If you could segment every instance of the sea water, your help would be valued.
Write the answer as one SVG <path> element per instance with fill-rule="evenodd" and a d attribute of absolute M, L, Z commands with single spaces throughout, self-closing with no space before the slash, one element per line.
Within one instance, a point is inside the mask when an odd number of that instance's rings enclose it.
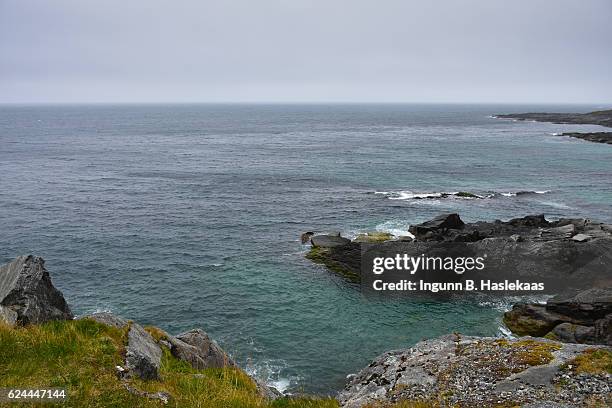
<path fill-rule="evenodd" d="M 612 223 L 612 146 L 552 135 L 566 131 L 604 130 L 597 126 L 560 125 L 495 119 L 494 114 L 529 111 L 589 111 L 600 107 L 594 106 L 355 105 L 180 105 L 0 106 L 0 263 L 25 253 L 43 256 L 56 286 L 62 290 L 77 315 L 103 309 L 175 333 L 202 326 L 247 370 L 286 391 L 331 394 L 343 387 L 346 375 L 357 371 L 383 351 L 410 346 L 421 339 L 453 332 L 475 335 L 502 335 L 501 313 L 513 300 L 372 299 L 363 297 L 358 287 L 303 259 L 307 248 L 298 240 L 302 231 L 338 231 L 349 237 L 372 230 L 405 235 L 409 226 L 444 212 L 458 212 L 465 221 L 504 219 L 542 212 L 551 219 L 562 217 L 586 217 Z M 441 193 L 468 191 L 483 198 L 444 197 Z"/>

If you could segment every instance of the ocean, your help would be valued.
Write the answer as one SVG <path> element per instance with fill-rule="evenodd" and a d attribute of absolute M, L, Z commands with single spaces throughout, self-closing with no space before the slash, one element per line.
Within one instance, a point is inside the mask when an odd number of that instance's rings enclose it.
<path fill-rule="evenodd" d="M 363 231 L 388 231 L 401 236 L 409 226 L 445 212 L 458 212 L 465 221 L 505 219 L 543 212 L 550 219 L 579 216 L 612 223 L 612 146 L 552 135 L 565 131 L 604 130 L 597 126 L 560 125 L 495 119 L 493 114 L 532 111 L 591 111 L 599 106 L 437 105 L 297 105 L 200 105 L 115 105 L 0 106 L 0 264 L 28 252 L 44 257 L 55 285 L 62 290 L 76 315 L 106 309 L 144 324 L 153 324 L 173 333 L 201 326 L 247 370 L 285 391 L 332 394 L 342 388 L 346 375 L 357 371 L 383 351 L 410 346 L 422 339 L 453 332 L 487 336 L 503 334 L 501 315 L 512 299 L 451 300 L 401 299 L 373 299 L 362 296 L 360 289 L 303 258 L 307 248 L 298 240 L 303 231 L 333 232 L 351 237 Z M 482 199 L 436 196 L 460 190 L 482 195 Z"/>

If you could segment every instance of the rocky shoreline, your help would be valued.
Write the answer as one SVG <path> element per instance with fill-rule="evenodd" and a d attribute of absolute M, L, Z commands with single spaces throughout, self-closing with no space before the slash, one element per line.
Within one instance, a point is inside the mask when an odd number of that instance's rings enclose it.
<path fill-rule="evenodd" d="M 497 118 L 506 119 L 512 119 L 524 121 L 549 122 L 557 124 L 570 124 L 593 125 L 598 125 L 608 127 L 612 127 L 612 110 L 603 110 L 586 113 L 540 113 L 536 112 L 526 113 L 502 114 L 493 115 Z"/>
<path fill-rule="evenodd" d="M 604 110 L 585 113 L 530 113 L 502 114 L 494 115 L 495 118 L 525 121 L 548 122 L 559 124 L 598 125 L 608 127 L 612 127 L 612 110 Z M 565 132 L 558 136 L 566 136 L 580 139 L 592 142 L 608 144 L 612 144 L 612 132 L 587 132 L 583 133 L 577 132 Z"/>
<path fill-rule="evenodd" d="M 549 281 L 551 285 L 569 289 L 582 289 L 594 287 L 604 287 L 612 285 L 612 271 L 602 271 L 602 266 L 612 265 L 612 225 L 585 219 L 564 219 L 549 221 L 542 215 L 535 215 L 503 221 L 464 223 L 458 214 L 443 214 L 431 220 L 409 227 L 410 235 L 397 237 L 382 233 L 364 233 L 352 241 L 337 234 L 307 234 L 302 236 L 302 241 L 310 242 L 311 248 L 306 257 L 353 282 L 359 283 L 361 279 L 361 260 L 363 244 L 394 242 L 394 249 L 417 256 L 449 244 L 462 244 L 465 251 L 488 254 L 488 263 L 493 270 L 515 274 L 519 272 L 522 277 Z"/>
<path fill-rule="evenodd" d="M 545 339 L 528 337 L 517 339 L 467 337 L 454 334 L 421 342 L 410 348 L 384 353 L 357 374 L 349 375 L 347 385 L 337 396 L 337 401 L 324 399 L 320 406 L 312 397 L 289 398 L 256 379 L 247 379 L 257 394 L 256 404 L 241 403 L 233 406 L 269 406 L 260 403 L 281 399 L 280 407 L 298 407 L 337 406 L 359 408 L 367 406 L 428 407 L 579 407 L 609 406 L 612 401 L 612 348 L 604 345 L 573 344 L 565 341 L 576 340 L 562 337 Z M 109 313 L 92 313 L 75 319 L 62 293 L 53 286 L 42 257 L 22 256 L 0 268 L 0 330 L 17 330 L 55 322 L 96 323 L 97 327 L 86 326 L 77 329 L 85 333 L 100 333 L 101 327 L 122 339 L 121 363 L 113 367 L 115 379 L 131 397 L 166 405 L 180 406 L 175 401 L 181 396 L 159 387 L 168 373 L 168 364 L 179 365 L 180 379 L 188 384 L 209 378 L 206 369 L 232 369 L 239 375 L 249 378 L 224 351 L 200 328 L 176 335 L 171 335 L 157 327 L 145 326 Z M 550 227 L 542 217 L 527 217 L 506 223 L 463 224 L 459 216 L 444 216 L 412 228 L 416 242 L 434 242 L 438 240 L 476 238 L 475 232 L 492 225 L 496 227 L 489 235 L 507 236 L 520 231 L 526 238 L 534 228 Z M 562 314 L 585 324 L 589 320 L 604 337 L 586 337 L 596 343 L 603 339 L 610 345 L 610 315 L 609 291 L 600 290 L 596 293 L 579 294 L 571 298 L 553 300 L 554 309 L 546 312 Z M 360 243 L 335 235 L 320 236 L 308 233 L 314 249 L 352 247 Z M 599 225 L 566 221 L 563 226 L 579 224 L 579 233 L 603 231 Z M 383 241 L 390 237 L 372 234 L 361 237 L 360 242 Z M 109 337 L 102 335 L 99 347 L 108 348 Z"/>
<path fill-rule="evenodd" d="M 421 342 L 409 349 L 388 352 L 380 356 L 356 375 L 350 375 L 348 384 L 338 397 L 342 406 L 356 408 L 378 404 L 383 406 L 404 401 L 425 401 L 425 406 L 510 407 L 562 407 L 609 406 L 612 402 L 611 378 L 612 370 L 612 259 L 612 226 L 584 219 L 563 219 L 549 222 L 543 215 L 529 216 L 503 221 L 464 223 L 457 214 L 443 214 L 431 220 L 409 227 L 410 236 L 396 237 L 383 233 L 364 233 L 352 241 L 337 234 L 321 235 L 310 233 L 302 237 L 303 242 L 310 241 L 311 249 L 306 257 L 355 283 L 360 281 L 360 266 L 363 244 L 376 245 L 396 241 L 409 251 L 411 245 L 418 248 L 416 253 L 441 243 L 461 243 L 484 246 L 504 263 L 525 253 L 517 244 L 526 245 L 527 253 L 538 253 L 538 263 L 534 265 L 525 264 L 528 274 L 535 277 L 549 274 L 558 280 L 572 282 L 574 289 L 550 299 L 547 305 L 533 304 L 517 304 L 503 316 L 505 324 L 516 336 L 530 336 L 513 339 L 465 337 L 457 334 Z M 594 251 L 605 256 L 584 269 L 585 254 L 593 255 Z M 566 267 L 573 263 L 581 264 L 579 268 Z M 590 369 L 594 364 L 606 369 Z M 576 273 L 579 279 L 569 279 Z"/>

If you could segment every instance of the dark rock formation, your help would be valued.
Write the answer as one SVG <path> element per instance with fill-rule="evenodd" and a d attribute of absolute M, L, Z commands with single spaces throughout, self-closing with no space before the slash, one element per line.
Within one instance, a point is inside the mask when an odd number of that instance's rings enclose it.
<path fill-rule="evenodd" d="M 44 266 L 44 261 L 42 257 L 28 256 L 20 256 L 10 263 L 0 267 L 0 317 L 10 324 L 37 324 L 52 320 L 71 320 L 73 316 L 61 292 L 53 286 L 49 274 Z"/>
<path fill-rule="evenodd" d="M 550 122 L 558 124 L 588 124 L 599 125 L 608 127 L 612 127 L 612 110 L 604 110 L 587 113 L 533 113 L 503 114 L 497 115 L 494 117 L 505 119 L 511 119 L 525 121 Z M 583 133 L 577 132 L 569 132 L 559 135 L 582 139 L 588 141 L 607 144 L 612 144 L 612 132 L 587 132 Z"/>
<path fill-rule="evenodd" d="M 494 115 L 498 118 L 522 120 L 528 120 L 540 122 L 550 122 L 558 124 L 588 124 L 599 125 L 608 127 L 612 127 L 612 110 L 603 110 L 586 113 L 530 113 L 504 114 Z"/>
<path fill-rule="evenodd" d="M 434 234 L 441 234 L 446 232 L 450 229 L 460 229 L 464 226 L 464 222 L 460 218 L 458 214 L 442 214 L 433 219 L 417 225 L 410 226 L 409 231 L 418 239 L 426 239 L 434 236 Z"/>
<path fill-rule="evenodd" d="M 162 353 L 161 349 L 152 336 L 136 323 L 132 323 L 128 333 L 128 343 L 126 349 L 126 365 L 129 375 L 135 375 L 145 380 L 158 379 Z"/>
<path fill-rule="evenodd" d="M 584 140 L 592 142 L 608 144 L 612 144 L 612 132 L 596 132 L 584 133 L 572 132 L 568 132 L 561 135 L 562 136 L 567 136 Z"/>
<path fill-rule="evenodd" d="M 573 288 L 604 287 L 612 284 L 612 227 L 585 219 L 561 219 L 557 221 L 549 221 L 542 215 L 534 215 L 503 221 L 464 223 L 457 214 L 444 214 L 432 220 L 409 227 L 416 238 L 413 242 L 395 240 L 391 249 L 396 252 L 416 256 L 447 248 L 449 243 L 456 243 L 458 257 L 470 254 L 487 254 L 487 268 L 491 271 L 497 271 L 525 280 L 546 283 L 547 293 L 558 293 L 563 289 Z M 389 242 L 378 244 L 370 242 L 365 244 L 358 239 L 353 241 L 336 237 L 327 237 L 323 240 L 314 236 L 312 249 L 306 256 L 314 262 L 319 263 L 355 282 L 360 281 L 362 245 L 377 245 L 390 247 Z M 491 274 L 477 276 L 472 273 L 471 278 L 491 278 Z"/>
<path fill-rule="evenodd" d="M 428 401 L 434 406 L 491 407 L 496 406 L 530 406 L 573 407 L 596 401 L 604 404 L 610 392 L 610 375 L 603 370 L 596 373 L 584 374 L 579 372 L 573 363 L 574 359 L 587 353 L 593 346 L 560 343 L 543 339 L 526 338 L 515 340 L 469 337 L 451 335 L 421 342 L 412 348 L 387 352 L 377 358 L 359 373 L 351 376 L 347 385 L 338 398 L 342 406 L 348 408 L 360 408 L 366 406 L 382 406 L 403 401 Z M 609 349 L 601 348 L 609 355 Z"/>
<path fill-rule="evenodd" d="M 526 335 L 551 338 L 560 341 L 573 343 L 600 344 L 612 345 L 612 286 L 608 287 L 594 288 L 580 291 L 573 291 L 551 298 L 546 305 L 520 303 L 504 314 L 504 322 L 511 331 L 519 335 Z"/>
<path fill-rule="evenodd" d="M 344 246 L 352 242 L 348 239 L 340 236 L 332 235 L 316 235 L 312 236 L 310 240 L 313 247 L 332 248 Z"/>
<path fill-rule="evenodd" d="M 168 337 L 168 341 L 171 346 L 171 352 L 177 358 L 189 362 L 195 369 L 201 369 L 215 367 L 235 366 L 234 362 L 205 332 L 200 329 L 194 329 L 178 335 L 174 337 Z"/>

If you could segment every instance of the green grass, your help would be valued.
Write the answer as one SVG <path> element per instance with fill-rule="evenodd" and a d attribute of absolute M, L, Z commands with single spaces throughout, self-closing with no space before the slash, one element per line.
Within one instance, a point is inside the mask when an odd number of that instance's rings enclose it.
<path fill-rule="evenodd" d="M 116 373 L 116 365 L 124 365 L 124 358 L 127 329 L 122 330 L 105 326 L 90 320 L 52 322 L 41 325 L 13 328 L 0 324 L 0 387 L 13 388 L 67 388 L 68 400 L 59 406 L 72 407 L 163 407 L 161 402 L 134 395 L 127 391 Z M 256 391 L 256 384 L 239 368 L 223 368 L 200 370 L 193 369 L 190 365 L 173 357 L 167 348 L 163 349 L 160 381 L 129 380 L 130 387 L 149 392 L 165 391 L 172 395 L 169 407 L 246 408 L 330 408 L 338 406 L 337 401 L 330 399 L 303 398 L 291 399 L 285 398 L 272 402 L 263 399 Z M 26 406 L 31 407 L 31 403 L 11 403 L 10 407 Z"/>
<path fill-rule="evenodd" d="M 583 353 L 578 356 L 569 363 L 577 373 L 602 374 L 606 373 L 612 375 L 612 351 L 605 349 L 596 349 L 588 349 Z"/>

